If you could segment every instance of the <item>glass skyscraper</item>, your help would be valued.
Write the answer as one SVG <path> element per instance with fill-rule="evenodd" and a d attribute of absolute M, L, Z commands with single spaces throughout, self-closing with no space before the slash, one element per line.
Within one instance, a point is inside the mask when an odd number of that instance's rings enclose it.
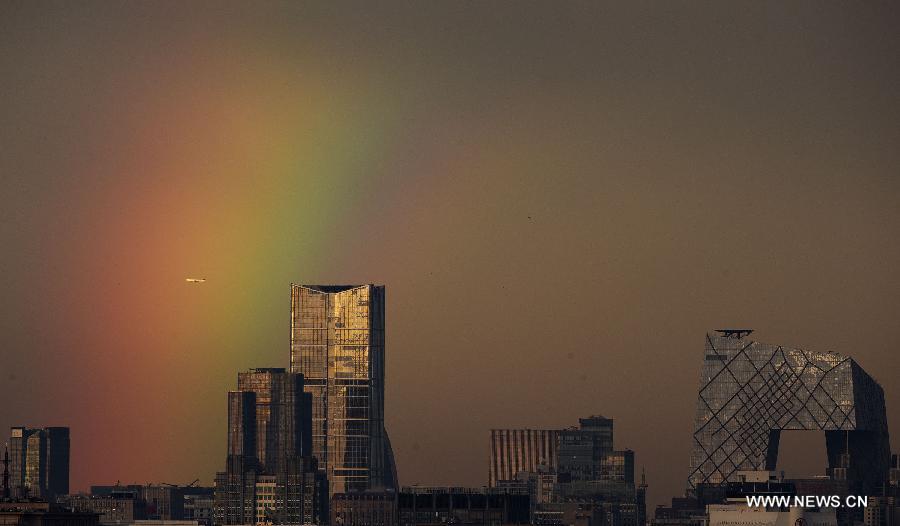
<path fill-rule="evenodd" d="M 57 495 L 67 494 L 69 490 L 69 469 L 70 447 L 69 427 L 50 427 L 38 429 L 23 427 L 12 427 L 9 445 L 9 481 L 12 497 L 39 497 L 51 499 Z"/>
<path fill-rule="evenodd" d="M 890 462 L 888 431 L 883 390 L 853 359 L 836 353 L 795 349 L 749 340 L 749 330 L 722 330 L 707 335 L 698 400 L 688 488 L 690 493 L 700 484 L 719 484 L 735 481 L 739 470 L 776 470 L 780 432 L 794 430 L 819 430 L 825 434 L 828 462 L 828 474 L 833 478 L 847 480 L 851 491 L 859 495 L 874 495 L 887 479 Z"/>
<path fill-rule="evenodd" d="M 268 523 L 283 524 L 320 524 L 327 515 L 327 483 L 314 458 L 309 455 L 311 440 L 311 395 L 303 391 L 304 379 L 302 375 L 286 372 L 285 368 L 256 368 L 238 374 L 238 390 L 228 392 L 228 433 L 225 471 L 217 473 L 214 510 L 215 523 L 220 525 Z"/>
<path fill-rule="evenodd" d="M 291 285 L 291 372 L 304 374 L 306 391 L 313 395 L 312 452 L 326 471 L 332 493 L 396 487 L 396 470 L 390 444 L 384 426 L 385 336 L 385 288 L 379 285 Z"/>
<path fill-rule="evenodd" d="M 229 393 L 229 412 L 233 410 L 244 416 L 246 400 L 231 398 L 243 396 L 237 393 L 254 393 L 255 413 L 255 456 L 262 470 L 276 474 L 280 468 L 279 464 L 284 458 L 309 455 L 310 431 L 308 424 L 311 405 L 311 396 L 303 391 L 304 381 L 303 375 L 288 373 L 282 368 L 257 368 L 238 374 L 238 391 Z M 230 420 L 237 421 L 242 417 L 230 415 Z M 240 408 L 230 406 L 233 404 L 241 404 Z M 230 429 L 230 433 L 237 431 Z"/>

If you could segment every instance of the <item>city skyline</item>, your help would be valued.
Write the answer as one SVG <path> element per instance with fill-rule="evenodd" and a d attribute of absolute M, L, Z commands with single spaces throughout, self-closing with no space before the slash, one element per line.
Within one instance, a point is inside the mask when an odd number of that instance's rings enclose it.
<path fill-rule="evenodd" d="M 710 369 L 711 352 L 714 358 L 724 357 L 729 364 L 723 371 L 727 371 L 729 367 L 739 371 L 746 369 L 751 361 L 758 367 L 762 364 L 767 367 L 778 354 L 784 353 L 782 357 L 791 356 L 791 367 L 798 367 L 797 371 L 805 370 L 805 360 L 821 371 L 821 378 L 827 379 L 832 372 L 839 371 L 829 382 L 835 386 L 828 389 L 837 389 L 837 393 L 843 393 L 849 383 L 848 375 L 852 373 L 853 393 L 857 396 L 876 396 L 882 405 L 873 408 L 868 405 L 873 401 L 866 398 L 859 407 L 864 413 L 859 413 L 855 406 L 849 417 L 843 413 L 842 424 L 835 424 L 834 429 L 855 429 L 858 421 L 865 423 L 861 429 L 874 429 L 884 425 L 883 433 L 884 437 L 876 439 L 876 443 L 887 448 L 882 452 L 872 453 L 868 442 L 856 444 L 856 439 L 838 437 L 834 432 L 829 430 L 828 423 L 822 422 L 807 423 L 806 418 L 817 419 L 827 418 L 820 415 L 813 409 L 804 417 L 798 420 L 796 416 L 787 421 L 791 413 L 781 414 L 776 418 L 767 413 L 751 417 L 763 421 L 773 417 L 772 424 L 778 423 L 781 430 L 790 432 L 793 428 L 803 427 L 811 432 L 818 432 L 817 426 L 825 426 L 825 434 L 820 439 L 824 444 L 827 437 L 828 453 L 825 463 L 818 467 L 827 472 L 831 462 L 845 462 L 838 458 L 841 445 L 846 441 L 846 447 L 853 446 L 854 457 L 860 452 L 872 454 L 871 458 L 862 458 L 863 464 L 874 462 L 881 463 L 886 476 L 891 454 L 888 443 L 883 440 L 887 435 L 887 422 L 883 420 L 884 407 L 883 402 L 883 392 L 880 384 L 863 371 L 852 357 L 846 357 L 830 351 L 820 352 L 787 348 L 745 339 L 754 330 L 746 329 L 721 329 L 714 331 L 720 334 L 707 333 L 703 358 L 704 366 L 701 376 L 701 398 L 698 407 L 697 418 L 707 422 L 709 417 L 704 418 L 702 408 L 709 408 L 710 401 L 704 401 L 702 393 L 718 393 L 722 388 L 713 389 L 709 379 L 719 376 L 714 369 Z M 294 382 L 301 386 L 305 383 L 302 375 L 286 372 L 288 368 L 275 368 L 257 368 L 238 373 L 238 380 L 239 391 L 227 391 L 228 418 L 230 423 L 236 417 L 235 424 L 229 423 L 228 429 L 227 452 L 231 462 L 231 454 L 244 455 L 243 451 L 248 448 L 254 450 L 254 454 L 259 461 L 260 468 L 277 469 L 278 464 L 266 459 L 270 452 L 281 452 L 277 454 L 300 455 L 302 450 L 311 453 L 314 448 L 313 429 L 304 429 L 290 417 L 283 415 L 281 395 L 275 396 L 276 392 L 292 393 L 287 399 L 297 399 L 295 409 L 303 414 L 312 413 L 314 395 L 307 394 L 299 399 L 293 391 L 302 392 L 304 387 L 294 387 L 292 392 L 288 387 L 281 387 L 282 380 L 272 380 L 285 375 L 296 377 L 289 382 L 284 380 L 285 384 Z M 572 427 L 561 428 L 554 430 L 537 430 L 527 425 L 520 429 L 490 429 L 490 458 L 488 464 L 489 477 L 487 483 L 475 485 L 487 488 L 494 486 L 495 478 L 494 474 L 500 460 L 495 458 L 495 453 L 510 448 L 518 453 L 505 452 L 507 461 L 527 472 L 540 471 L 539 466 L 551 468 L 553 472 L 560 467 L 555 464 L 558 449 L 564 447 L 559 441 L 567 433 L 583 433 Z M 784 471 L 785 460 L 793 465 L 796 458 L 785 459 L 783 452 L 779 455 L 779 437 L 774 437 L 774 450 L 772 444 L 773 438 L 767 436 L 769 451 L 766 456 L 766 446 L 762 445 L 762 463 L 750 462 L 751 455 L 747 457 L 747 467 L 766 470 L 778 469 Z M 612 452 L 612 419 L 596 415 L 586 418 L 578 418 L 583 430 L 585 425 L 594 432 L 600 429 L 606 429 L 601 432 L 603 450 Z M 384 298 L 384 286 L 363 285 L 345 286 L 298 286 L 292 284 L 292 318 L 299 301 L 294 294 L 298 287 L 326 290 L 331 293 L 361 289 L 381 288 L 378 297 Z M 69 461 L 68 446 L 69 428 L 47 427 L 43 429 L 33 429 L 28 431 L 39 432 L 50 430 L 64 430 L 66 447 L 65 480 L 57 478 L 56 485 L 63 484 L 68 489 Z M 864 467 L 862 472 L 854 461 L 850 473 L 857 477 L 864 472 L 873 482 L 863 490 L 860 485 L 860 492 L 864 494 L 871 493 L 877 489 L 877 479 L 868 467 Z M 694 464 L 698 462 L 692 455 L 688 489 L 690 495 L 698 469 Z M 247 404 L 253 407 L 249 410 L 253 416 L 249 434 L 245 429 L 238 429 L 244 426 L 241 422 L 246 421 Z M 757 376 L 744 372 L 732 373 L 736 380 L 740 378 L 744 381 L 757 379 Z M 624 450 L 628 455 L 633 477 L 636 464 L 634 460 L 635 453 L 629 447 Z M 11 440 L 15 440 L 27 427 L 11 427 Z M 281 444 L 283 440 L 294 441 L 298 444 L 306 444 L 295 450 Z M 801 477 L 813 476 L 821 473 L 794 471 L 790 476 Z M 695 480 L 707 482 L 724 481 L 721 477 L 714 480 L 708 474 Z M 509 477 L 516 474 L 516 470 L 507 466 L 499 468 Z M 701 429 L 694 432 L 695 448 L 693 456 L 697 455 L 698 436 L 702 436 Z M 771 400 L 780 407 L 784 407 L 785 401 L 778 402 L 779 396 L 785 395 L 782 388 L 780 394 Z M 290 361 L 294 361 L 298 347 L 291 346 Z M 756 356 L 755 361 L 748 358 L 745 365 L 740 359 L 745 352 L 747 356 Z M 396 489 L 409 484 L 396 484 L 397 472 L 392 475 L 395 486 L 390 486 Z M 642 484 L 646 475 L 646 465 L 640 465 Z M 264 429 L 258 436 L 250 438 L 257 428 Z M 347 301 L 336 302 L 334 308 L 340 309 Z M 818 392 L 812 387 L 808 387 L 807 396 Z M 256 390 L 255 396 L 249 398 L 236 395 L 246 395 Z M 793 378 L 804 379 L 803 375 L 795 371 Z M 800 449 L 791 449 L 791 458 L 798 453 Z M 15 462 L 11 462 L 13 477 L 16 471 Z M 725 423 L 730 425 L 739 419 L 730 419 Z M 821 369 L 825 365 L 831 366 L 833 370 Z M 803 447 L 808 448 L 811 442 L 805 441 Z M 513 455 L 521 455 L 520 460 L 514 460 Z M 276 429 L 290 430 L 289 434 L 282 434 L 288 431 L 276 431 Z M 888 455 L 884 458 L 876 458 L 879 454 Z M 348 313 L 342 313 L 340 318 L 346 318 Z M 863 420 L 857 420 L 857 415 L 863 415 Z M 838 403 L 834 402 L 835 409 L 841 407 Z M 754 403 L 753 407 L 759 409 L 759 403 Z M 383 316 L 383 312 L 376 307 L 375 311 L 382 312 L 379 316 Z M 350 486 L 341 486 L 345 492 Z M 355 294 L 352 298 L 354 302 L 358 299 Z M 745 440 L 757 440 L 744 436 Z M 775 465 L 776 459 L 780 459 L 779 464 Z M 330 477 L 332 471 L 326 470 Z M 775 367 L 777 373 L 781 367 Z M 833 392 L 827 396 L 836 396 Z M 861 381 L 862 387 L 856 386 Z M 851 427 L 844 427 L 849 422 Z M 820 408 L 824 413 L 829 411 Z M 742 414 L 743 408 L 737 412 Z M 314 417 L 309 422 L 315 422 Z M 832 455 L 837 460 L 831 460 Z M 90 485 L 96 486 L 96 481 Z M 739 462 L 733 466 L 740 466 Z M 413 486 L 420 485 L 414 482 Z M 865 438 L 859 440 L 871 440 Z"/>
<path fill-rule="evenodd" d="M 71 489 L 116 481 L 211 481 L 226 453 L 224 400 L 237 372 L 253 367 L 288 367 L 289 321 L 285 289 L 290 282 L 386 284 L 385 418 L 401 482 L 475 486 L 487 483 L 490 429 L 557 429 L 594 413 L 615 419 L 617 447 L 633 449 L 637 468 L 646 465 L 651 507 L 684 490 L 690 456 L 702 334 L 717 327 L 752 327 L 763 341 L 850 355 L 883 386 L 889 423 L 900 422 L 900 356 L 900 277 L 900 178 L 898 7 L 767 3 L 611 4 L 372 5 L 196 3 L 62 4 L 10 2 L 0 5 L 0 140 L 8 153 L 0 157 L 0 241 L 4 281 L 0 302 L 0 401 L 0 430 L 19 425 L 71 427 Z M 780 451 L 802 468 L 824 464 L 824 444 L 784 432 Z"/>

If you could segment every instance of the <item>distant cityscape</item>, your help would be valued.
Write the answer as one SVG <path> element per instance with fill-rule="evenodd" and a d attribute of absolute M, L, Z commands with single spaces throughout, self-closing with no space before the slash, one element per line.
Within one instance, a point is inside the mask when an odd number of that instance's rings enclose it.
<path fill-rule="evenodd" d="M 464 525 L 691 526 L 900 526 L 900 460 L 891 452 L 883 389 L 852 357 L 752 341 L 752 329 L 721 328 L 706 334 L 691 451 L 684 492 L 648 514 L 646 474 L 635 467 L 635 451 L 615 448 L 613 418 L 590 414 L 561 429 L 490 429 L 485 487 L 402 486 L 385 424 L 385 287 L 380 285 L 291 285 L 291 358 L 286 368 L 257 368 L 237 373 L 236 388 L 222 398 L 227 412 L 227 454 L 211 488 L 192 484 L 123 484 L 91 486 L 89 494 L 69 491 L 69 458 L 77 449 L 66 427 L 12 427 L 4 453 L 0 525 L 149 526 L 303 525 L 366 526 Z M 827 464 L 821 477 L 790 479 L 778 470 L 780 433 L 793 430 L 820 430 L 827 448 Z M 799 506 L 780 503 L 750 506 L 747 496 L 837 496 L 842 503 L 863 496 L 862 506 Z M 598 413 L 616 410 L 598 406 Z"/>

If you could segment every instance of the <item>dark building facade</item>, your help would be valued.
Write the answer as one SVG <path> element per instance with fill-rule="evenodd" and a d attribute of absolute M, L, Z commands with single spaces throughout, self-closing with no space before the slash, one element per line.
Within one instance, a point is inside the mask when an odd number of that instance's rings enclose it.
<path fill-rule="evenodd" d="M 99 515 L 99 524 L 106 526 L 130 525 L 136 520 L 142 520 L 147 519 L 147 508 L 145 502 L 140 496 L 137 489 L 122 489 L 99 495 L 74 495 L 65 497 L 65 505 L 78 513 L 91 513 Z"/>
<path fill-rule="evenodd" d="M 365 491 L 367 492 L 336 493 L 331 496 L 330 513 L 332 526 L 396 526 L 398 522 L 397 493 L 393 491 Z"/>
<path fill-rule="evenodd" d="M 171 484 L 131 484 L 127 485 L 100 486 L 91 486 L 91 497 L 123 496 L 132 495 L 137 502 L 135 508 L 140 510 L 138 520 L 185 520 L 184 503 L 185 491 L 192 488 Z"/>
<path fill-rule="evenodd" d="M 836 353 L 795 349 L 749 340 L 749 330 L 722 330 L 707 334 L 698 400 L 688 490 L 691 494 L 700 483 L 721 484 L 734 481 L 738 471 L 770 471 L 776 469 L 780 432 L 784 430 L 822 430 L 825 436 L 829 475 L 836 479 L 846 479 L 854 494 L 875 495 L 888 479 L 890 450 L 883 389 L 854 360 Z"/>
<path fill-rule="evenodd" d="M 502 492 L 496 489 L 478 488 L 434 487 L 408 487 L 401 490 L 398 496 L 398 519 L 400 526 L 419 526 L 457 524 L 492 526 L 510 524 L 530 524 L 530 497 L 523 493 Z"/>
<path fill-rule="evenodd" d="M 311 442 L 311 395 L 304 392 L 304 378 L 302 374 L 288 373 L 282 368 L 259 368 L 238 374 L 238 392 L 229 392 L 229 422 L 236 425 L 229 425 L 229 433 L 242 432 L 243 436 L 228 436 L 236 442 L 229 446 L 229 450 L 242 449 L 241 454 L 249 455 L 247 448 L 255 446 L 255 457 L 263 470 L 274 473 L 280 469 L 279 462 L 291 457 L 309 455 Z M 247 420 L 252 419 L 251 411 L 255 413 L 255 424 L 251 429 Z M 250 408 L 249 393 L 253 394 L 254 406 Z M 232 402 L 242 404 L 233 408 Z"/>
<path fill-rule="evenodd" d="M 149 484 L 140 487 L 139 497 L 144 501 L 148 520 L 184 520 L 184 488 L 175 485 Z"/>
<path fill-rule="evenodd" d="M 602 506 L 591 502 L 576 502 L 557 502 L 542 506 L 540 510 L 536 511 L 533 515 L 531 524 L 538 526 L 606 526 L 607 523 Z"/>
<path fill-rule="evenodd" d="M 607 479 L 616 475 L 607 472 L 613 470 L 633 483 L 633 454 L 630 458 L 630 471 L 626 474 L 622 455 L 613 455 L 613 420 L 600 416 L 594 416 L 584 419 L 579 419 L 579 427 L 561 430 L 558 436 L 558 472 L 567 474 L 571 481 L 585 481 Z"/>
<path fill-rule="evenodd" d="M 229 391 L 228 396 L 228 425 L 227 454 L 244 456 L 253 459 L 257 459 L 256 437 L 257 439 L 256 393 L 252 391 Z"/>
<path fill-rule="evenodd" d="M 183 503 L 184 513 L 184 519 L 196 521 L 201 526 L 209 526 L 213 523 L 214 509 L 214 487 L 203 487 L 191 486 L 184 488 L 184 499 Z"/>
<path fill-rule="evenodd" d="M 220 525 L 255 524 L 256 510 L 256 480 L 259 473 L 254 457 L 245 457 L 238 455 L 228 455 L 225 471 L 217 473 L 215 479 L 214 507 L 213 524 Z"/>
<path fill-rule="evenodd" d="M 29 500 L 6 500 L 0 501 L 0 525 L 5 526 L 98 526 L 99 514 L 87 512 L 77 512 L 58 506 L 52 505 L 45 501 L 36 501 Z"/>
<path fill-rule="evenodd" d="M 238 391 L 228 392 L 228 413 L 227 454 L 225 471 L 217 473 L 214 497 L 213 523 L 218 524 L 317 524 L 327 520 L 328 486 L 324 473 L 319 470 L 316 459 L 309 455 L 311 440 L 311 395 L 304 393 L 304 376 L 276 368 L 249 370 L 238 375 Z"/>
<path fill-rule="evenodd" d="M 38 497 L 52 500 L 58 495 L 63 495 L 69 493 L 69 472 L 70 444 L 69 427 L 49 427 L 37 429 L 24 427 L 12 427 L 9 443 L 9 484 L 12 498 L 29 497 Z"/>
<path fill-rule="evenodd" d="M 332 492 L 340 493 L 395 488 L 397 484 L 394 459 L 384 422 L 385 338 L 385 288 L 379 285 L 291 285 L 291 372 L 304 374 L 306 391 L 312 395 L 312 453 L 326 472 Z"/>

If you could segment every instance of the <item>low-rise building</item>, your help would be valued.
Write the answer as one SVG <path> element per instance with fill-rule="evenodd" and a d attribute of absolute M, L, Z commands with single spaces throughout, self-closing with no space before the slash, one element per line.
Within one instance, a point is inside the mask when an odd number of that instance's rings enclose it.
<path fill-rule="evenodd" d="M 210 526 L 212 523 L 214 507 L 214 488 L 210 487 L 190 487 L 185 489 L 184 498 L 184 519 L 196 521 L 200 526 Z"/>
<path fill-rule="evenodd" d="M 483 525 L 528 524 L 530 520 L 530 499 L 527 494 L 506 492 L 493 488 L 425 487 L 404 487 L 398 495 L 398 514 L 400 526 L 419 526 L 453 524 Z"/>
<path fill-rule="evenodd" d="M 131 491 L 114 492 L 104 496 L 84 495 L 71 495 L 64 498 L 61 502 L 74 511 L 85 513 L 94 513 L 99 515 L 99 523 L 104 526 L 117 526 L 130 525 L 136 520 L 142 520 L 147 518 L 146 509 L 144 501 Z"/>
<path fill-rule="evenodd" d="M 0 526 L 99 526 L 99 515 L 92 513 L 73 512 L 60 506 L 50 504 L 46 501 L 34 499 L 6 499 L 0 501 Z"/>
<path fill-rule="evenodd" d="M 332 495 L 330 503 L 331 526 L 396 526 L 398 522 L 397 493 L 393 491 L 378 492 L 374 491 L 339 493 Z"/>

